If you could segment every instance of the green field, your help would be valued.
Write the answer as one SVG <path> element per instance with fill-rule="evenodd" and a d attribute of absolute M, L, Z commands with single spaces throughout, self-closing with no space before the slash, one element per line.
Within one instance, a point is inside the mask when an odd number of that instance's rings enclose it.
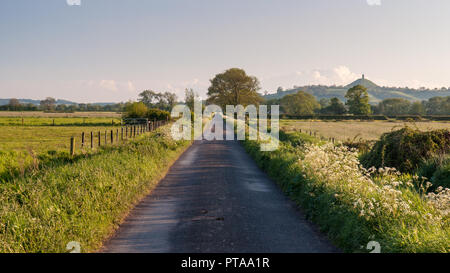
<path fill-rule="evenodd" d="M 0 112 L 0 179 L 9 179 L 13 176 L 27 171 L 33 166 L 41 165 L 56 158 L 67 157 L 70 151 L 70 141 L 71 137 L 75 137 L 75 150 L 76 154 L 83 154 L 90 153 L 98 149 L 98 134 L 100 131 L 101 137 L 101 145 L 105 145 L 105 131 L 107 135 L 107 144 L 110 143 L 110 131 L 114 130 L 114 138 L 116 138 L 116 131 L 120 130 L 121 118 L 121 114 L 97 112 L 63 113 L 25 112 Z M 94 132 L 94 150 L 90 149 L 90 140 L 91 132 Z M 83 132 L 85 133 L 85 145 L 83 150 L 82 148 L 81 137 Z M 23 117 L 17 116 L 23 113 Z"/>
<path fill-rule="evenodd" d="M 284 131 L 289 132 L 299 131 L 306 132 L 316 132 L 317 134 L 326 138 L 334 138 L 337 140 L 343 141 L 356 139 L 371 140 L 377 140 L 384 133 L 400 129 L 406 126 L 417 128 L 422 131 L 428 131 L 440 129 L 450 129 L 450 122 L 439 122 L 435 121 L 431 122 L 403 122 L 397 121 L 393 122 L 383 121 L 322 121 L 284 120 L 280 120 L 280 126 Z"/>
<path fill-rule="evenodd" d="M 154 187 L 177 157 L 189 146 L 190 141 L 174 141 L 170 136 L 170 126 L 165 126 L 154 132 L 144 134 L 134 139 L 115 146 L 104 146 L 93 153 L 72 157 L 55 157 L 41 165 L 33 166 L 27 171 L 11 175 L 6 179 L 0 179 L 0 253 L 28 252 L 66 252 L 66 245 L 72 241 L 80 242 L 83 252 L 95 251 L 100 247 L 103 241 L 113 234 L 114 230 L 133 206 Z M 48 142 L 37 147 L 43 150 L 50 147 Z M 41 136 L 35 135 L 25 137 L 38 140 Z M 62 134 L 69 134 L 74 131 L 67 131 Z M 0 160 L 5 158 L 4 154 L 0 156 Z"/>
<path fill-rule="evenodd" d="M 122 113 L 104 112 L 86 112 L 64 113 L 29 112 L 18 112 L 0 111 L 0 126 L 112 126 L 121 124 Z"/>
<path fill-rule="evenodd" d="M 18 151 L 22 152 L 33 151 L 39 153 L 44 153 L 48 151 L 64 151 L 69 152 L 70 144 L 70 139 L 73 135 L 76 140 L 76 146 L 77 150 L 81 149 L 81 135 L 84 131 L 86 135 L 85 141 L 90 141 L 90 132 L 94 132 L 94 141 L 96 147 L 97 145 L 97 136 L 98 132 L 101 132 L 101 142 L 104 142 L 105 129 L 109 134 L 112 129 L 114 132 L 121 127 L 114 127 L 110 126 L 106 127 L 100 126 L 69 126 L 65 127 L 49 126 L 0 126 L 0 151 Z"/>

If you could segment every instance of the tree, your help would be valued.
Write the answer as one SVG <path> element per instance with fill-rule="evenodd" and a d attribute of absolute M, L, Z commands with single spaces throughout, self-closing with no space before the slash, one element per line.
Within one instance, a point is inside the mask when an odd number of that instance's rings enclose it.
<path fill-rule="evenodd" d="M 224 108 L 227 105 L 241 105 L 245 106 L 253 104 L 258 106 L 262 99 L 257 92 L 260 88 L 258 79 L 253 76 L 248 76 L 244 70 L 237 68 L 232 68 L 222 73 L 217 75 L 210 81 L 211 85 L 208 89 L 208 98 L 206 102 L 216 104 Z"/>
<path fill-rule="evenodd" d="M 403 115 L 408 114 L 411 106 L 411 104 L 408 100 L 400 98 L 388 98 L 379 103 L 379 109 L 381 114 L 388 115 Z"/>
<path fill-rule="evenodd" d="M 170 111 L 175 104 L 177 99 L 177 98 L 176 94 L 168 92 L 162 93 L 158 93 L 154 91 L 150 90 L 145 90 L 139 94 L 139 101 L 145 104 L 147 107 L 152 108 L 157 108 L 162 110 L 166 110 Z"/>
<path fill-rule="evenodd" d="M 367 90 L 368 89 L 361 85 L 357 85 L 348 90 L 348 91 L 345 97 L 347 100 L 347 104 L 349 107 L 349 111 L 351 114 L 358 115 L 366 115 L 371 114 L 371 108 L 369 102 L 369 98 Z"/>
<path fill-rule="evenodd" d="M 139 101 L 143 103 L 148 107 L 153 107 L 154 105 L 154 104 L 158 102 L 160 97 L 160 94 L 154 91 L 150 90 L 145 90 L 139 94 Z"/>
<path fill-rule="evenodd" d="M 426 113 L 430 115 L 446 115 L 450 114 L 450 96 L 446 97 L 435 97 L 431 98 L 426 102 L 425 103 Z"/>
<path fill-rule="evenodd" d="M 185 89 L 185 103 L 189 108 L 192 111 L 194 111 L 194 104 L 197 99 L 198 101 L 198 94 L 194 92 L 195 91 L 191 88 L 192 89 Z"/>
<path fill-rule="evenodd" d="M 327 107 L 330 106 L 331 102 L 330 99 L 326 98 L 322 98 L 319 100 L 319 104 L 320 104 L 322 109 Z"/>
<path fill-rule="evenodd" d="M 142 102 L 136 102 L 132 103 L 129 103 L 126 107 L 126 117 L 131 118 L 143 118 L 147 116 L 148 110 L 147 106 Z"/>
<path fill-rule="evenodd" d="M 278 87 L 277 92 L 277 94 L 280 94 L 284 91 L 282 87 Z"/>
<path fill-rule="evenodd" d="M 426 113 L 425 108 L 422 102 L 417 102 L 419 101 L 412 103 L 409 112 L 409 114 L 416 115 L 424 115 Z"/>
<path fill-rule="evenodd" d="M 13 98 L 9 100 L 9 109 L 13 111 L 14 111 L 18 110 L 21 106 L 21 105 L 18 99 Z"/>
<path fill-rule="evenodd" d="M 50 111 L 54 109 L 55 107 L 56 101 L 57 100 L 51 97 L 48 97 L 44 100 L 40 101 L 40 105 L 43 110 L 46 111 Z"/>
<path fill-rule="evenodd" d="M 174 106 L 175 106 L 177 99 L 177 95 L 174 93 L 168 92 L 166 92 L 162 94 L 161 99 L 159 103 L 159 108 L 163 110 L 171 111 Z"/>
<path fill-rule="evenodd" d="M 320 109 L 320 105 L 317 101 L 313 95 L 300 91 L 294 94 L 287 95 L 280 100 L 280 105 L 283 112 L 287 114 L 294 115 L 313 115 L 316 110 Z"/>
<path fill-rule="evenodd" d="M 344 104 L 337 98 L 335 97 L 330 100 L 330 105 L 324 108 L 323 108 L 321 112 L 324 114 L 328 114 L 339 115 L 345 114 L 347 111 Z"/>

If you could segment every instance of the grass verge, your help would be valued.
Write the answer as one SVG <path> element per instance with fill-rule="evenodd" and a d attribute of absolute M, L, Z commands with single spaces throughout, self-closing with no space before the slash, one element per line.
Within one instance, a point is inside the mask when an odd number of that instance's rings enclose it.
<path fill-rule="evenodd" d="M 190 144 L 190 141 L 173 141 L 170 136 L 170 129 L 166 126 L 154 132 L 141 136 L 135 140 L 118 146 L 104 147 L 97 153 L 78 157 L 70 162 L 58 162 L 52 161 L 35 172 L 28 172 L 10 181 L 0 181 L 0 252 L 66 252 L 66 244 L 72 241 L 80 242 L 83 252 L 96 251 L 101 245 L 102 241 L 110 236 L 126 214 L 136 203 L 150 191 L 165 174 L 169 167 Z"/>
<path fill-rule="evenodd" d="M 337 147 L 329 143 L 321 143 L 306 135 L 299 133 L 287 134 L 280 132 L 281 146 L 276 152 L 261 152 L 259 141 L 243 141 L 244 147 L 262 169 L 279 184 L 283 191 L 301 207 L 312 221 L 318 224 L 322 231 L 326 233 L 335 244 L 347 252 L 365 252 L 367 244 L 372 240 L 380 243 L 382 252 L 449 252 L 450 234 L 449 211 L 450 190 L 426 194 L 426 190 L 417 191 L 411 176 L 400 174 L 389 169 L 365 170 L 358 161 L 356 152 L 351 152 L 345 147 Z"/>

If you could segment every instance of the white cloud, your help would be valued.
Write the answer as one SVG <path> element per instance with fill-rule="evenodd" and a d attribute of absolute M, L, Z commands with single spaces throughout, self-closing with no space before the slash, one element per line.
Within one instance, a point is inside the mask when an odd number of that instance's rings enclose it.
<path fill-rule="evenodd" d="M 128 81 L 127 86 L 128 84 L 128 91 L 133 92 L 137 91 L 136 90 L 136 88 L 134 84 L 132 83 L 134 82 Z"/>
<path fill-rule="evenodd" d="M 116 81 L 112 80 L 101 80 L 99 85 L 100 85 L 101 88 L 111 91 L 118 91 L 117 85 Z"/>
<path fill-rule="evenodd" d="M 298 71 L 288 74 L 283 74 L 273 75 L 261 82 L 265 90 L 272 90 L 273 93 L 278 86 L 282 86 L 286 89 L 291 88 L 295 86 L 312 85 L 346 85 L 352 82 L 361 77 L 362 76 L 358 73 L 353 72 L 350 68 L 344 65 L 340 65 L 333 68 L 317 69 L 310 70 Z"/>
<path fill-rule="evenodd" d="M 381 6 L 381 0 L 367 0 L 367 4 L 370 6 Z"/>
<path fill-rule="evenodd" d="M 350 83 L 359 78 L 359 75 L 353 72 L 347 67 L 343 65 L 341 65 L 331 69 L 317 69 L 310 71 L 304 71 L 301 73 L 296 73 L 297 84 L 310 84 L 333 85 L 333 84 L 340 85 L 346 85 Z"/>
<path fill-rule="evenodd" d="M 341 84 L 346 84 L 351 82 L 358 78 L 358 75 L 355 73 L 351 72 L 349 68 L 341 65 L 333 69 L 334 73 L 337 78 L 337 82 Z"/>

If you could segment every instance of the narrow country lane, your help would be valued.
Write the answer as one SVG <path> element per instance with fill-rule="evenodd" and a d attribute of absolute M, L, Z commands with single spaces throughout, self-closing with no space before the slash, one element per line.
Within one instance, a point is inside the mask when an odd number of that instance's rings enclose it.
<path fill-rule="evenodd" d="M 172 167 L 167 175 L 149 196 L 144 199 L 130 214 L 114 236 L 104 245 L 103 252 L 141 252 L 152 253 L 156 252 L 209 253 L 267 253 L 335 252 L 337 251 L 304 217 L 273 182 L 257 166 L 237 141 L 196 141 L 180 158 Z"/>

